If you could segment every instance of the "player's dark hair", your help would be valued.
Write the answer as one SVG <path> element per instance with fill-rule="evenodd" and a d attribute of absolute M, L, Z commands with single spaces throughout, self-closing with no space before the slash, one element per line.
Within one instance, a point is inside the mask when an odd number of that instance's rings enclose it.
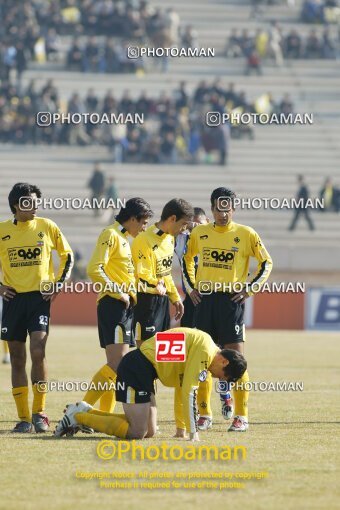
<path fill-rule="evenodd" d="M 13 214 L 15 214 L 16 210 L 14 206 L 19 204 L 20 198 L 29 196 L 33 193 L 37 194 L 37 198 L 41 198 L 42 194 L 40 189 L 36 186 L 28 183 L 16 183 L 11 190 L 8 196 L 8 200 L 10 208 Z"/>
<path fill-rule="evenodd" d="M 165 221 L 171 216 L 176 215 L 176 221 L 182 220 L 180 219 L 185 218 L 189 220 L 193 219 L 194 212 L 193 207 L 188 202 L 183 199 L 171 199 L 164 207 L 161 216 L 161 221 Z"/>
<path fill-rule="evenodd" d="M 214 190 L 213 191 L 210 198 L 211 202 L 211 207 L 213 208 L 216 204 L 216 202 L 219 198 L 224 197 L 229 197 L 233 201 L 236 197 L 236 193 L 231 190 L 227 188 L 223 187 L 221 187 Z"/>
<path fill-rule="evenodd" d="M 243 355 L 239 352 L 232 349 L 224 349 L 219 353 L 230 362 L 224 369 L 224 373 L 227 378 L 228 382 L 235 382 L 242 377 L 247 368 L 247 362 Z"/>
<path fill-rule="evenodd" d="M 195 217 L 202 216 L 206 216 L 206 215 L 205 211 L 202 208 L 198 207 L 194 207 L 194 215 Z"/>
<path fill-rule="evenodd" d="M 135 197 L 130 199 L 126 201 L 125 206 L 126 207 L 122 207 L 118 214 L 116 216 L 116 220 L 121 224 L 125 222 L 134 217 L 139 221 L 144 218 L 151 218 L 154 214 L 149 204 L 143 199 L 139 197 Z"/>

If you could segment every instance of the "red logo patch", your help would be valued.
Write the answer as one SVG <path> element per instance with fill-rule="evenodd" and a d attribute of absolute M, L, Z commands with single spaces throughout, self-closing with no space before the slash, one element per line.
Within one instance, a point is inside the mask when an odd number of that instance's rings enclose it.
<path fill-rule="evenodd" d="M 181 332 L 172 333 L 164 332 L 160 332 L 156 334 L 156 362 L 184 362 L 186 358 L 185 343 L 185 334 Z"/>

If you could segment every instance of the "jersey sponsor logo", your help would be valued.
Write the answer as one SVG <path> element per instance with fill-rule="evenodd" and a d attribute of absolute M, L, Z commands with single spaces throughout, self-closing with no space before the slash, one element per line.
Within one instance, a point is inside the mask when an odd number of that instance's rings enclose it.
<path fill-rule="evenodd" d="M 200 382 L 204 382 L 207 378 L 207 370 L 204 370 L 199 373 L 199 377 L 198 378 Z"/>
<path fill-rule="evenodd" d="M 3 239 L 1 240 L 5 241 L 10 239 L 12 237 L 9 235 L 7 235 L 1 238 Z"/>
<path fill-rule="evenodd" d="M 7 333 L 8 330 L 7 327 L 3 327 L 2 329 L 1 327 L 1 332 L 3 333 Z"/>
<path fill-rule="evenodd" d="M 235 255 L 232 250 L 226 250 L 219 248 L 215 248 L 203 247 L 203 267 L 212 267 L 226 269 L 232 269 L 232 265 L 234 261 Z"/>
<path fill-rule="evenodd" d="M 145 327 L 145 330 L 149 332 L 155 332 L 156 330 L 155 326 L 151 326 L 149 327 Z"/>
<path fill-rule="evenodd" d="M 186 358 L 185 343 L 185 333 L 180 332 L 176 333 L 164 332 L 160 332 L 156 334 L 156 362 L 184 362 Z"/>
<path fill-rule="evenodd" d="M 8 248 L 8 255 L 11 267 L 15 267 L 37 265 L 41 265 L 41 259 L 42 251 L 40 247 L 34 246 L 24 246 L 22 247 Z"/>
<path fill-rule="evenodd" d="M 146 396 L 149 394 L 147 392 L 143 391 L 138 391 L 138 395 L 141 396 Z"/>
<path fill-rule="evenodd" d="M 156 260 L 156 275 L 157 277 L 161 276 L 165 276 L 171 273 L 172 264 L 173 260 L 173 256 L 168 256 L 164 258 Z"/>

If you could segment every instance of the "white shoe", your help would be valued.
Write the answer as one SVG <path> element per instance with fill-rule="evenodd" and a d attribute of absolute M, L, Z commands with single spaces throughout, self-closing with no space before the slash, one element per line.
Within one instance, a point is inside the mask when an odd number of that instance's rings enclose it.
<path fill-rule="evenodd" d="M 2 362 L 4 364 L 10 364 L 10 355 L 9 353 L 5 353 L 3 357 Z"/>
<path fill-rule="evenodd" d="M 227 393 L 225 397 L 226 398 L 222 398 L 222 395 L 220 395 L 221 403 L 221 409 L 222 415 L 225 420 L 230 420 L 232 417 L 234 412 L 233 401 L 232 397 L 231 397 L 230 393 Z"/>
<path fill-rule="evenodd" d="M 53 434 L 57 437 L 61 437 L 65 435 L 74 435 L 78 430 L 82 430 L 82 425 L 78 424 L 75 418 L 75 414 L 82 412 L 88 412 L 93 407 L 84 401 L 73 404 L 67 405 L 64 411 L 64 416 L 58 423 Z M 88 432 L 90 428 L 84 427 L 84 431 Z"/>
<path fill-rule="evenodd" d="M 245 432 L 248 430 L 249 426 L 247 419 L 243 416 L 235 416 L 231 425 L 228 430 L 228 431 L 239 432 Z"/>
<path fill-rule="evenodd" d="M 197 426 L 200 431 L 205 431 L 211 428 L 212 428 L 212 418 L 209 416 L 200 416 L 198 422 Z"/>

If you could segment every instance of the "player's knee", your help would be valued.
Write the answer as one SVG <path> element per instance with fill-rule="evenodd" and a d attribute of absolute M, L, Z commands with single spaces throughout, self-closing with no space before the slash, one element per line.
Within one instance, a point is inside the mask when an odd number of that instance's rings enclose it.
<path fill-rule="evenodd" d="M 24 352 L 23 353 L 19 352 L 11 352 L 10 354 L 11 364 L 13 369 L 20 369 L 25 368 L 26 362 L 26 356 Z"/>
<path fill-rule="evenodd" d="M 38 363 L 42 361 L 45 357 L 45 347 L 42 345 L 37 345 L 31 348 L 31 355 L 32 363 Z"/>
<path fill-rule="evenodd" d="M 128 439 L 143 439 L 146 435 L 148 431 L 147 428 L 143 427 L 138 424 L 134 425 L 130 425 L 129 427 L 128 434 Z"/>

